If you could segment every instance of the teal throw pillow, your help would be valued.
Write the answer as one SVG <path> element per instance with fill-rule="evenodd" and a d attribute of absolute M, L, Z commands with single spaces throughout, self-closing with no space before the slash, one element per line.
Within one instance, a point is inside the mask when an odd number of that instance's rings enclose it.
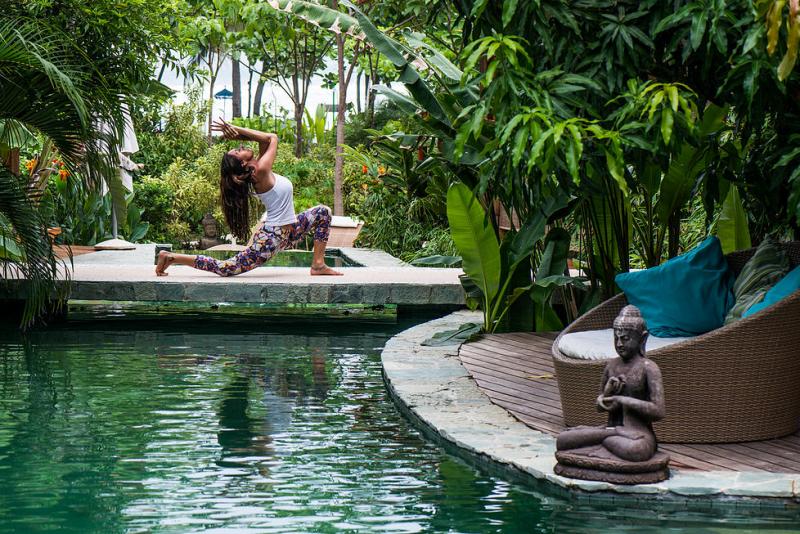
<path fill-rule="evenodd" d="M 752 306 L 743 314 L 743 319 L 773 305 L 800 289 L 800 265 L 791 271 L 779 281 L 766 293 L 763 301 Z"/>
<path fill-rule="evenodd" d="M 629 303 L 639 307 L 647 324 L 650 334 L 659 337 L 685 337 L 697 335 L 719 328 L 734 301 L 732 292 L 733 278 L 717 237 L 711 236 L 687 253 L 667 261 L 660 265 L 646 270 L 619 274 L 615 279 L 618 286 L 624 291 Z"/>
<path fill-rule="evenodd" d="M 761 302 L 768 290 L 789 271 L 789 263 L 785 253 L 770 237 L 761 242 L 753 255 L 745 264 L 736 279 L 733 286 L 733 292 L 735 303 L 726 316 L 724 324 L 729 324 L 742 318 L 742 314 L 755 304 Z"/>

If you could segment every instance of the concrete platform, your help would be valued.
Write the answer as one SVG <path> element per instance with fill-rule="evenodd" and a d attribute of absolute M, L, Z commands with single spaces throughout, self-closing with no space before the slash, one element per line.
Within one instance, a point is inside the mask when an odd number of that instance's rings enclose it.
<path fill-rule="evenodd" d="M 456 328 L 466 322 L 481 322 L 480 313 L 459 311 L 442 318 L 417 326 L 399 334 L 388 341 L 382 353 L 385 380 L 392 396 L 403 411 L 429 435 L 454 452 L 479 464 L 503 471 L 518 479 L 535 484 L 549 486 L 552 491 L 570 496 L 576 493 L 585 498 L 616 502 L 621 498 L 651 501 L 694 503 L 701 501 L 718 506 L 756 506 L 772 513 L 789 514 L 800 519 L 800 474 L 747 471 L 701 471 L 694 469 L 672 469 L 670 479 L 663 482 L 630 486 L 570 479 L 555 474 L 555 437 L 549 433 L 534 430 L 491 401 L 459 360 L 459 345 L 436 347 L 421 346 L 422 342 L 437 332 Z"/>
<path fill-rule="evenodd" d="M 169 276 L 157 277 L 154 272 L 155 245 L 138 245 L 134 251 L 100 251 L 73 257 L 73 266 L 71 299 L 91 301 L 135 301 L 214 302 L 277 304 L 348 304 L 416 306 L 461 306 L 464 302 L 464 293 L 458 279 L 461 269 L 421 268 L 411 266 L 381 251 L 350 248 L 341 248 L 341 252 L 364 267 L 340 268 L 344 277 L 310 276 L 308 268 L 261 267 L 237 276 L 225 277 L 175 264 L 169 268 Z"/>

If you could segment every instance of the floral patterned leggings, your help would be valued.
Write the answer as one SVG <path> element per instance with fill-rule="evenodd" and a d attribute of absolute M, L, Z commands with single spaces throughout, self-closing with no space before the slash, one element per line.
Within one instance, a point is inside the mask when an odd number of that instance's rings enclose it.
<path fill-rule="evenodd" d="M 230 259 L 224 260 L 218 260 L 202 255 L 196 257 L 194 267 L 198 269 L 215 273 L 221 276 L 233 276 L 249 271 L 263 264 L 278 252 L 296 244 L 302 237 L 313 230 L 314 241 L 327 242 L 329 234 L 329 227 L 331 219 L 331 210 L 326 206 L 320 205 L 299 214 L 296 222 L 289 225 L 275 227 L 262 225 L 254 237 L 251 245 Z"/>

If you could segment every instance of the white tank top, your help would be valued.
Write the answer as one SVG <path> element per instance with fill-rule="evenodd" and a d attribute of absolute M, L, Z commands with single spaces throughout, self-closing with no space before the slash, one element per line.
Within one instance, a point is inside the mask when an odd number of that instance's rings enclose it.
<path fill-rule="evenodd" d="M 293 187 L 291 182 L 286 178 L 274 172 L 275 184 L 269 191 L 262 193 L 253 193 L 264 205 L 267 211 L 266 218 L 264 226 L 281 226 L 297 222 L 293 204 Z"/>

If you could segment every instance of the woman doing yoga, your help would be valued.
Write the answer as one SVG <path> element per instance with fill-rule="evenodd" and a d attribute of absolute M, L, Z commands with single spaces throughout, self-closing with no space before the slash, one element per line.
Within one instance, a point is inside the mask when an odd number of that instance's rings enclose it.
<path fill-rule="evenodd" d="M 155 268 L 157 276 L 166 276 L 168 267 L 174 263 L 212 272 L 222 276 L 233 276 L 253 269 L 267 261 L 276 253 L 292 246 L 308 233 L 313 232 L 313 256 L 310 275 L 342 275 L 324 264 L 324 254 L 328 238 L 332 211 L 327 206 L 319 205 L 295 216 L 293 201 L 293 186 L 288 179 L 273 172 L 272 167 L 278 149 L 278 137 L 274 134 L 234 126 L 219 120 L 212 125 L 213 130 L 221 132 L 225 138 L 259 142 L 258 157 L 251 149 L 242 147 L 228 151 L 222 158 L 221 167 L 220 188 L 224 217 L 234 236 L 242 240 L 249 238 L 249 197 L 254 194 L 263 202 L 267 211 L 266 220 L 259 224 L 247 247 L 230 259 L 222 261 L 202 255 L 187 255 L 161 251 Z"/>

